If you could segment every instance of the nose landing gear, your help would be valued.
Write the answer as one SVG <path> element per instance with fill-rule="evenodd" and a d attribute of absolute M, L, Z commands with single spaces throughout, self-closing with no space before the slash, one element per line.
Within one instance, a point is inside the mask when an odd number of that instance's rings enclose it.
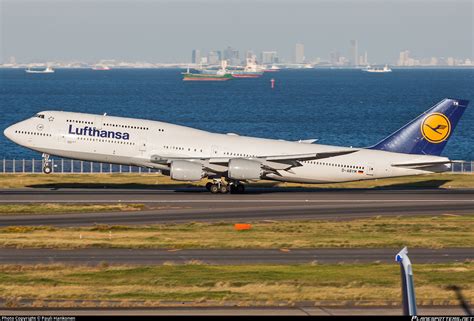
<path fill-rule="evenodd" d="M 48 174 L 52 173 L 52 170 L 51 161 L 49 158 L 50 155 L 48 154 L 43 153 L 42 156 L 42 167 L 43 173 Z"/>

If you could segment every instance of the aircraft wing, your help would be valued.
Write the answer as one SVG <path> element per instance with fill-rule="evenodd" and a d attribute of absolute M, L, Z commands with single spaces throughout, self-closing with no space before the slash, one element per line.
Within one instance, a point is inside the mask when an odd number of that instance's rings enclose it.
<path fill-rule="evenodd" d="M 331 157 L 340 156 L 356 152 L 359 149 L 346 149 L 344 150 L 315 153 L 284 155 L 274 155 L 262 156 L 255 158 L 251 158 L 249 159 L 261 162 L 264 167 L 270 170 L 288 170 L 291 168 L 301 166 L 301 161 L 317 160 Z M 202 163 L 204 167 L 211 171 L 222 172 L 226 172 L 229 161 L 234 157 L 197 158 L 195 157 L 164 157 L 155 155 L 151 157 L 151 162 L 159 164 L 169 164 L 174 160 L 185 160 Z"/>

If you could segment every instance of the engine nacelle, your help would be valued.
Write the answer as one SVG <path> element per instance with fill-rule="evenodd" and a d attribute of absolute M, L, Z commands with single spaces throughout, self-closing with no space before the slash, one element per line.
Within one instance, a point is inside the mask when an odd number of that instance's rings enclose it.
<path fill-rule="evenodd" d="M 232 159 L 229 161 L 228 172 L 228 177 L 232 179 L 241 180 L 245 180 L 260 179 L 263 174 L 262 165 L 260 162 L 251 160 L 243 159 Z"/>
<path fill-rule="evenodd" d="M 171 162 L 170 169 L 170 175 L 171 179 L 181 181 L 198 181 L 202 179 L 205 175 L 203 169 L 202 164 L 188 161 L 180 160 L 175 160 Z"/>

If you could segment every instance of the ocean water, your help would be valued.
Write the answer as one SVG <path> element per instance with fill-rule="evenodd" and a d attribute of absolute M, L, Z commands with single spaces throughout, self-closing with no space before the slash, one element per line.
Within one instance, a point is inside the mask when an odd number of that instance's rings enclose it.
<path fill-rule="evenodd" d="M 159 120 L 222 133 L 230 132 L 252 136 L 290 140 L 318 138 L 318 143 L 346 146 L 362 147 L 374 144 L 396 130 L 445 97 L 466 99 L 471 100 L 471 104 L 455 130 L 443 154 L 454 159 L 474 160 L 474 69 L 421 69 L 399 70 L 384 74 L 370 74 L 355 70 L 310 69 L 306 70 L 283 70 L 277 73 L 269 73 L 258 79 L 242 79 L 223 82 L 182 82 L 179 70 L 160 69 L 140 70 L 131 69 L 103 71 L 59 69 L 53 74 L 27 74 L 21 69 L 0 69 L 0 158 L 32 158 L 40 155 L 12 143 L 4 137 L 3 130 L 9 125 L 28 117 L 42 110 L 60 110 L 133 117 Z M 270 88 L 270 78 L 275 78 L 275 89 Z"/>

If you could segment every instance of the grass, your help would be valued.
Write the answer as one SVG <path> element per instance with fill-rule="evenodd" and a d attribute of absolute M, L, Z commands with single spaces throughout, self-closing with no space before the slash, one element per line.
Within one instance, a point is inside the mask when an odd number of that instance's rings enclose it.
<path fill-rule="evenodd" d="M 149 189 L 171 187 L 181 187 L 202 186 L 208 181 L 204 180 L 197 183 L 172 181 L 169 177 L 158 174 L 54 174 L 50 175 L 40 174 L 0 174 L 0 186 L 3 188 L 17 188 L 34 187 L 57 188 L 131 188 Z M 458 188 L 474 188 L 474 175 L 470 174 L 432 174 L 428 175 L 393 178 L 345 183 L 323 184 L 308 184 L 282 183 L 266 181 L 262 181 L 251 185 L 262 186 L 300 187 L 319 188 L 365 188 L 388 187 L 413 187 Z"/>
<path fill-rule="evenodd" d="M 93 266 L 38 265 L 34 266 L 8 265 L 0 266 L 0 298 L 11 302 L 19 299 L 46 300 L 143 300 L 148 305 L 159 305 L 167 302 L 192 301 L 197 304 L 206 303 L 217 305 L 231 301 L 243 305 L 259 305 L 290 304 L 300 301 L 330 301 L 340 305 L 347 301 L 372 305 L 390 302 L 400 303 L 401 297 L 399 264 L 304 265 L 247 265 L 241 266 L 173 265 L 129 267 L 131 266 Z M 474 284 L 468 280 L 474 280 L 474 262 L 444 264 L 417 264 L 414 268 L 414 278 L 418 304 L 457 304 L 455 293 L 446 288 L 451 285 L 460 286 L 465 297 L 470 301 L 474 296 Z"/>
<path fill-rule="evenodd" d="M 30 214 L 50 214 L 73 213 L 109 212 L 112 211 L 138 211 L 145 208 L 145 204 L 71 204 L 44 203 L 40 203 L 36 204 L 0 204 L 0 216 L 7 215 Z"/>
<path fill-rule="evenodd" d="M 335 247 L 350 248 L 373 247 L 400 247 L 405 246 L 431 248 L 460 247 L 472 247 L 474 243 L 474 215 L 443 215 L 430 217 L 426 216 L 416 217 L 378 217 L 340 221 L 325 220 L 307 221 L 264 221 L 252 223 L 252 230 L 236 231 L 231 223 L 203 223 L 169 224 L 138 226 L 116 226 L 100 225 L 89 227 L 73 227 L 69 228 L 17 226 L 0 228 L 0 247 L 35 248 L 84 248 L 101 247 L 124 248 L 170 248 L 174 249 L 207 248 L 298 248 Z"/>

